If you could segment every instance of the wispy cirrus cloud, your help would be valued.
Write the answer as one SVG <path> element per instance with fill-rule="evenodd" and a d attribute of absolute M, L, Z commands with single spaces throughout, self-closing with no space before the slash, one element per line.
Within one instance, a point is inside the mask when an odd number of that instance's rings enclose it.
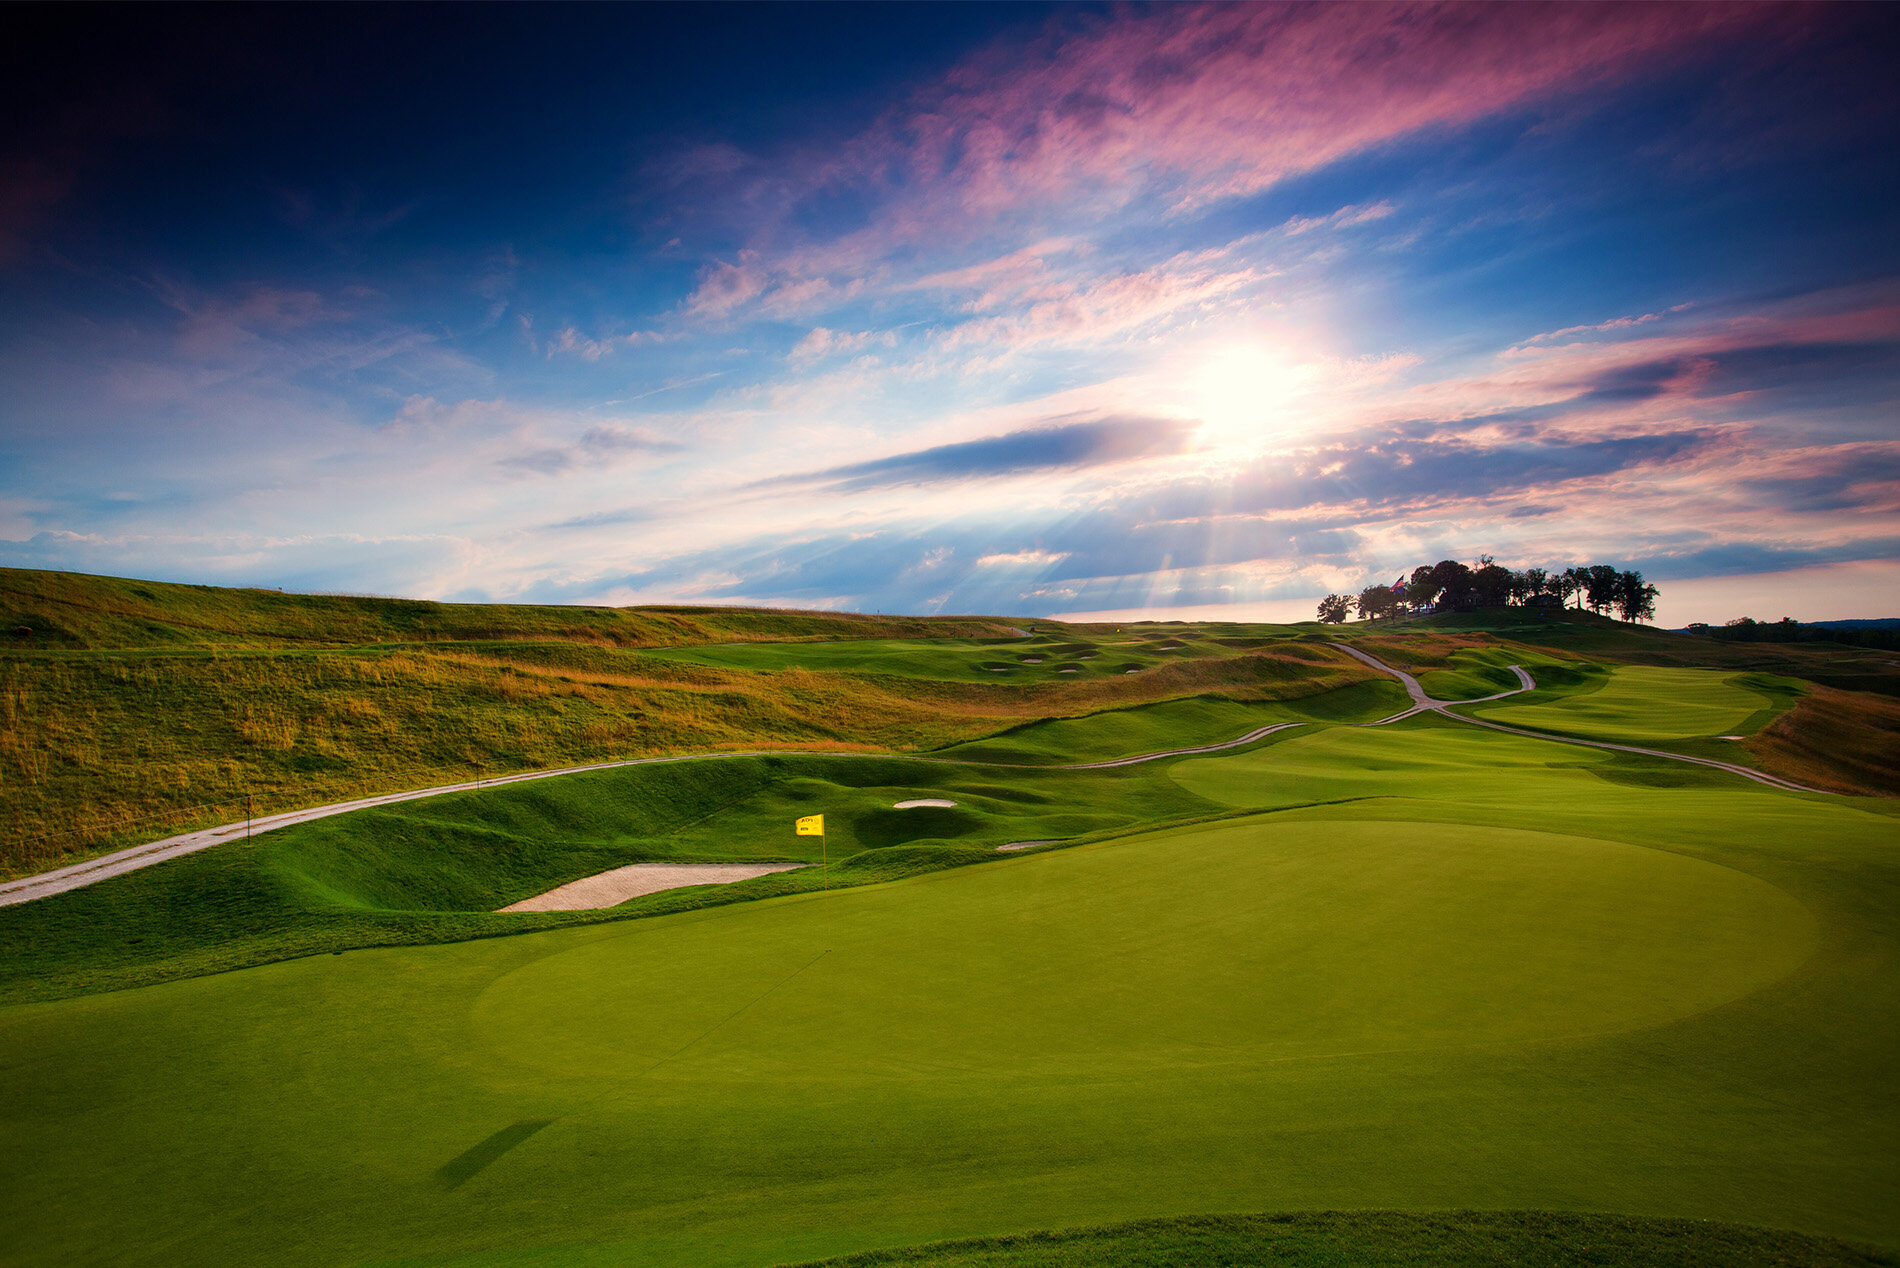
<path fill-rule="evenodd" d="M 1601 87 L 1708 39 L 1794 23 L 1783 6 L 1550 5 L 1531 7 L 1402 4 L 1371 6 L 1209 4 L 1124 13 L 1114 20 L 1058 18 L 1034 41 L 999 44 L 970 58 L 859 134 L 817 153 L 791 152 L 773 163 L 720 164 L 705 173 L 716 182 L 737 178 L 755 187 L 738 200 L 759 210 L 753 245 L 707 267 L 685 310 L 695 316 L 726 319 L 746 304 L 831 292 L 843 278 L 860 282 L 914 244 L 1045 237 L 1053 224 L 1098 226 L 1135 207 L 1172 212 L 1259 192 L 1284 179 L 1429 128 L 1450 128 L 1586 86 Z M 804 207 L 844 197 L 876 209 L 864 226 L 818 239 L 791 230 Z M 1378 201 L 1325 218 L 1337 227 L 1379 218 L 1388 206 Z"/>

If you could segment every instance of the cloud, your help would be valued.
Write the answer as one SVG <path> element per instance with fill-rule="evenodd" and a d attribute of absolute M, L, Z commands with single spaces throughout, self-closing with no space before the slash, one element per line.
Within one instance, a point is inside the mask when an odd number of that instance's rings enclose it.
<path fill-rule="evenodd" d="M 1061 562 L 1069 556 L 1069 552 L 1052 552 L 1036 549 L 1026 549 L 1005 553 L 993 553 L 981 556 L 975 560 L 975 566 L 980 568 L 995 567 L 1020 568 L 1045 568 Z"/>
<path fill-rule="evenodd" d="M 736 262 L 715 260 L 702 268 L 697 286 L 683 306 L 687 316 L 706 321 L 720 321 L 729 317 L 734 311 L 762 294 L 772 282 L 767 270 L 759 265 L 759 253 L 754 250 L 740 251 Z"/>
<path fill-rule="evenodd" d="M 794 362 L 811 362 L 828 357 L 856 352 L 873 345 L 892 347 L 896 344 L 896 332 L 848 332 L 819 327 L 809 331 L 794 347 L 788 357 Z"/>
<path fill-rule="evenodd" d="M 1770 573 L 1827 564 L 1900 558 L 1900 534 L 1830 543 L 1768 542 L 1737 542 L 1680 551 L 1660 551 L 1636 555 L 1631 562 L 1657 582 L 1677 578 Z M 1869 610 L 1885 612 L 1885 607 Z"/>
<path fill-rule="evenodd" d="M 607 465 L 630 453 L 669 453 L 682 451 L 686 446 L 655 436 L 648 431 L 616 424 L 601 424 L 588 429 L 574 444 L 544 447 L 499 458 L 496 465 L 518 474 L 553 476 L 581 467 Z"/>
<path fill-rule="evenodd" d="M 1280 181 L 1428 129 L 1446 129 L 1639 73 L 1663 57 L 1769 27 L 1799 25 L 1777 6 L 1588 6 L 1206 4 L 1119 11 L 1110 18 L 1060 12 L 1034 40 L 1010 40 L 972 55 L 855 136 L 827 146 L 714 169 L 729 174 L 728 201 L 753 210 L 752 246 L 706 267 L 686 308 L 690 315 L 721 320 L 775 288 L 803 287 L 812 295 L 905 263 L 923 245 L 939 254 L 958 243 L 1066 238 L 1129 218 L 1140 223 L 1267 189 Z M 1377 200 L 1288 226 L 1295 233 L 1325 223 L 1340 229 L 1391 213 L 1391 204 Z M 833 204 L 856 206 L 855 226 L 821 234 Z"/>
<path fill-rule="evenodd" d="M 1073 470 L 1181 452 L 1189 446 L 1194 424 L 1176 420 L 1123 416 L 1079 421 L 1052 420 L 1049 425 L 811 472 L 773 478 L 761 484 L 824 483 L 848 491 L 979 478 L 996 478 L 1053 470 Z"/>
<path fill-rule="evenodd" d="M 1345 206 L 1328 216 L 1308 218 L 1295 218 L 1287 222 L 1284 228 L 1287 235 L 1297 235 L 1321 228 L 1337 229 L 1356 226 L 1385 218 L 1393 214 L 1396 208 L 1389 202 L 1382 201 L 1372 204 Z"/>
<path fill-rule="evenodd" d="M 557 354 L 573 355 L 588 361 L 597 361 L 624 348 L 663 341 L 664 336 L 655 331 L 639 330 L 623 335 L 612 335 L 596 338 L 584 335 L 575 326 L 566 326 L 544 344 L 544 355 L 551 358 Z"/>
<path fill-rule="evenodd" d="M 583 530 L 624 525 L 651 521 L 654 517 L 651 512 L 631 509 L 603 512 L 575 517 L 543 526 L 551 530 Z"/>

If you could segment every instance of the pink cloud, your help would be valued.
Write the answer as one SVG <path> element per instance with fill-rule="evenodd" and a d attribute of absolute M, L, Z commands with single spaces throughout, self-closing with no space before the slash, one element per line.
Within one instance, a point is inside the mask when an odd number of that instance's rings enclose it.
<path fill-rule="evenodd" d="M 1141 197 L 1175 209 L 1262 190 L 1283 178 L 1421 129 L 1458 125 L 1575 89 L 1623 78 L 1713 36 L 1788 19 L 1788 10 L 1770 5 L 1264 5 L 1163 7 L 1101 20 L 1064 15 L 1035 41 L 1004 43 L 971 58 L 859 136 L 803 163 L 803 172 L 770 177 L 783 195 L 845 187 L 886 197 L 875 224 L 805 258 L 814 271 L 876 259 L 897 243 L 968 236 L 1056 205 L 1067 219 L 1107 214 Z"/>
<path fill-rule="evenodd" d="M 686 302 L 685 310 L 688 317 L 714 321 L 722 320 L 738 308 L 761 295 L 771 282 L 768 272 L 759 265 L 757 251 L 741 251 L 737 262 L 715 261 L 702 269 L 698 286 Z"/>
<path fill-rule="evenodd" d="M 1183 253 L 1151 268 L 1082 280 L 1051 278 L 1028 272 L 1012 274 L 965 306 L 978 317 L 949 329 L 938 341 L 947 350 L 1000 343 L 1014 349 L 1050 344 L 1073 345 L 1126 335 L 1156 322 L 1186 319 L 1227 305 L 1266 275 L 1254 269 L 1238 266 L 1222 251 Z"/>

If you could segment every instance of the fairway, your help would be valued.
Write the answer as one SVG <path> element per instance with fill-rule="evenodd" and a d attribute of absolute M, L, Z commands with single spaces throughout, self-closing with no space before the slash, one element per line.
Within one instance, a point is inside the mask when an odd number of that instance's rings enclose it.
<path fill-rule="evenodd" d="M 1735 682 L 1735 675 L 1713 670 L 1619 666 L 1610 671 L 1608 681 L 1597 690 L 1548 702 L 1526 704 L 1506 702 L 1475 707 L 1473 714 L 1503 723 L 1615 742 L 1636 743 L 1702 738 L 1737 733 L 1753 716 L 1774 704 L 1768 696 Z"/>
<path fill-rule="evenodd" d="M 1174 764 L 1181 795 L 1281 809 L 852 889 L 448 945 L 365 949 L 0 1012 L 0 1057 L 13 1090 L 0 1169 L 10 1264 L 115 1262 L 115 1247 L 142 1246 L 144 1264 L 762 1265 L 929 1240 L 1214 1211 L 1469 1207 L 1606 1211 L 1747 1223 L 1897 1242 L 1893 832 L 1880 803 L 1781 794 L 1700 770 L 1681 788 L 1630 783 L 1628 759 L 1427 721 L 1307 732 L 1265 748 Z"/>

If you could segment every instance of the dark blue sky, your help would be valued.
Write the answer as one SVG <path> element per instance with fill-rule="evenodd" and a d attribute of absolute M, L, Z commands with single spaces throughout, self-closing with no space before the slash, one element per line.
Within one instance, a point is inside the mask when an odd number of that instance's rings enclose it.
<path fill-rule="evenodd" d="M 1900 244 L 1896 19 L 1890 6 L 787 6 L 255 6 L 44 9 L 6 56 L 0 256 L 0 562 L 194 580 L 496 599 L 748 601 L 916 610 L 1091 611 L 1212 606 L 1295 615 L 1317 595 L 1444 556 L 1637 565 L 1664 583 L 1664 619 L 1887 614 L 1900 590 Z"/>

